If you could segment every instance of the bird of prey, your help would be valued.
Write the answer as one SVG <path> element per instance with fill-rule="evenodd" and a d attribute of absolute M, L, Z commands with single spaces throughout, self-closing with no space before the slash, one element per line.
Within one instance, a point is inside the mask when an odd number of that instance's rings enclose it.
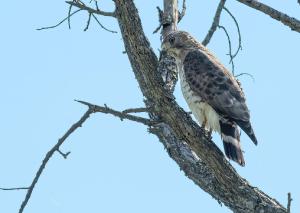
<path fill-rule="evenodd" d="M 217 59 L 211 52 L 188 33 L 183 31 L 173 31 L 164 38 L 161 48 L 175 58 L 178 69 L 180 82 L 183 95 L 187 103 L 193 114 L 202 127 L 206 129 L 210 132 L 215 131 L 219 133 L 222 139 L 226 156 L 244 167 L 245 163 L 240 143 L 240 133 L 238 126 L 248 135 L 255 144 L 257 144 L 257 140 L 251 125 L 249 111 L 246 104 L 244 94 L 239 84 L 235 78 Z"/>

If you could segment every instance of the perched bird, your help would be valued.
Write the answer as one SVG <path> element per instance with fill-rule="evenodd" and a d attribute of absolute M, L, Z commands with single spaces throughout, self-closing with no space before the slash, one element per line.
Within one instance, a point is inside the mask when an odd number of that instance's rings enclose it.
<path fill-rule="evenodd" d="M 202 127 L 206 129 L 210 132 L 215 131 L 219 133 L 222 139 L 226 156 L 244 167 L 245 163 L 240 143 L 240 133 L 238 126 L 248 135 L 255 144 L 257 144 L 257 140 L 251 126 L 249 111 L 245 102 L 245 96 L 239 84 L 235 78 L 218 60 L 211 52 L 188 33 L 183 31 L 173 31 L 164 38 L 161 48 L 175 58 L 179 72 L 179 76 L 182 92 L 185 99 L 193 114 Z"/>

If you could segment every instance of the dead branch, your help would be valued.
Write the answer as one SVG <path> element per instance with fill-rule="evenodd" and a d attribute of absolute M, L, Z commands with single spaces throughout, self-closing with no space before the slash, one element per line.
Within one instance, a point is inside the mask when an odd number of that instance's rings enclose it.
<path fill-rule="evenodd" d="M 129 113 L 136 113 L 147 112 L 151 111 L 147 108 L 143 108 L 145 107 L 141 108 L 133 108 L 127 109 L 122 111 L 122 113 L 128 114 Z"/>
<path fill-rule="evenodd" d="M 65 153 L 61 152 L 60 147 L 68 137 L 80 127 L 84 124 L 85 121 L 89 118 L 91 114 L 98 112 L 107 114 L 111 114 L 115 116 L 120 118 L 121 120 L 126 119 L 140 123 L 149 126 L 156 124 L 148 119 L 128 114 L 128 113 L 133 112 L 140 112 L 142 108 L 135 108 L 129 109 L 122 111 L 117 111 L 108 107 L 105 104 L 104 107 L 96 105 L 84 101 L 80 101 L 76 101 L 89 107 L 88 109 L 78 121 L 71 126 L 68 130 L 58 141 L 47 153 L 44 158 L 30 186 L 29 187 L 11 188 L 0 188 L 2 190 L 18 190 L 23 189 L 27 191 L 24 201 L 23 201 L 19 210 L 19 213 L 22 213 L 27 204 L 36 185 L 48 162 L 55 152 L 57 152 L 63 156 L 66 159 L 70 152 Z"/>
<path fill-rule="evenodd" d="M 231 70 L 233 75 L 235 75 L 234 72 L 235 67 L 234 64 L 232 51 L 232 47 L 231 40 L 229 34 L 224 26 L 219 25 L 218 28 L 222 29 L 224 32 L 227 38 L 228 42 L 229 49 L 229 53 L 226 55 L 229 55 L 230 59 L 230 62 L 229 62 L 232 66 L 232 70 Z"/>
<path fill-rule="evenodd" d="M 58 141 L 47 153 L 44 158 L 30 186 L 27 191 L 25 198 L 23 201 L 19 210 L 19 213 L 22 213 L 28 202 L 35 187 L 35 186 L 37 183 L 48 162 L 55 152 L 59 150 L 60 147 L 67 138 L 78 128 L 82 126 L 82 125 L 89 117 L 94 111 L 94 109 L 90 107 L 89 108 L 79 120 L 71 126 L 68 130 Z"/>
<path fill-rule="evenodd" d="M 292 30 L 295 31 L 300 32 L 300 21 L 293 17 L 288 16 L 288 15 L 277 10 L 267 5 L 255 0 L 236 0 L 248 6 L 264 13 L 268 15 L 274 19 L 281 22 L 282 23 L 287 26 Z"/>
<path fill-rule="evenodd" d="M 62 20 L 57 24 L 52 26 L 39 28 L 36 30 L 42 30 L 54 28 L 58 27 L 60 25 L 67 20 L 68 20 L 68 24 L 69 28 L 71 28 L 70 25 L 70 17 L 77 13 L 78 12 L 82 10 L 80 9 L 79 9 L 71 13 L 70 14 L 71 10 L 72 9 L 69 9 L 68 16 Z"/>
<path fill-rule="evenodd" d="M 84 27 L 84 31 L 87 31 L 89 27 L 92 13 L 89 13 L 87 23 L 85 29 Z"/>
<path fill-rule="evenodd" d="M 104 16 L 115 17 L 115 12 L 106 12 L 99 9 L 99 7 L 95 9 L 87 6 L 81 2 L 75 1 L 66 1 L 67 4 L 74 6 L 81 9 L 81 10 L 85 10 L 89 12 L 89 13 L 96 14 Z"/>
<path fill-rule="evenodd" d="M 241 38 L 241 34 L 239 25 L 236 19 L 232 13 L 224 6 L 224 8 L 223 8 L 230 16 L 234 21 L 235 24 L 238 32 L 238 39 L 239 37 L 238 41 L 239 39 L 238 45 L 239 43 L 238 48 L 234 54 L 233 54 L 230 62 L 236 57 L 240 50 L 242 50 L 242 47 L 241 42 L 242 44 Z"/>
<path fill-rule="evenodd" d="M 28 187 L 18 187 L 14 188 L 0 188 L 0 190 L 7 191 L 20 190 L 27 190 L 30 188 Z"/>
<path fill-rule="evenodd" d="M 91 13 L 92 16 L 100 26 L 101 28 L 109 32 L 113 33 L 117 33 L 117 31 L 110 30 L 103 25 L 101 23 L 95 15 Z"/>
<path fill-rule="evenodd" d="M 186 0 L 183 0 L 182 7 L 182 8 L 181 12 L 177 12 L 179 13 L 178 18 L 178 24 L 180 22 L 185 15 L 186 11 Z"/>
<path fill-rule="evenodd" d="M 127 113 L 129 112 L 133 110 L 134 109 L 129 109 L 122 111 L 118 111 L 108 107 L 105 103 L 104 106 L 100 106 L 89 103 L 84 101 L 76 100 L 76 101 L 89 107 L 89 108 L 93 108 L 94 112 L 100 112 L 106 114 L 110 114 L 120 118 L 122 120 L 126 119 L 129 120 L 144 124 L 144 125 L 149 126 L 156 124 L 149 119 L 133 115 Z M 135 109 L 137 109 L 136 107 Z"/>
<path fill-rule="evenodd" d="M 157 72 L 158 66 L 158 60 L 150 45 L 144 33 L 138 13 L 133 0 L 115 0 L 116 8 L 116 16 L 118 20 L 126 51 L 139 86 L 146 100 L 146 106 L 153 106 L 153 110 L 148 114 L 153 119 L 160 122 L 152 126 L 149 131 L 158 136 L 170 155 L 177 163 L 187 176 L 195 182 L 201 188 L 212 196 L 217 200 L 223 203 L 235 212 L 244 213 L 256 212 L 273 213 L 286 213 L 286 209 L 281 204 L 258 189 L 252 186 L 244 179 L 240 177 L 224 157 L 222 153 L 216 146 L 205 134 L 205 132 L 192 120 L 189 115 L 180 108 L 169 91 L 164 88 L 163 80 L 160 75 L 160 71 Z M 177 7 L 175 0 L 164 0 L 165 14 L 167 10 L 171 12 L 176 11 Z M 167 25 L 163 25 L 163 35 L 173 30 L 176 30 L 176 23 L 171 22 Z M 188 146 L 189 150 L 181 147 Z M 177 11 L 173 16 L 176 18 Z M 166 59 L 162 56 L 161 60 Z M 165 5 L 168 3 L 174 5 Z M 173 21 L 176 19 L 169 19 Z"/>
<path fill-rule="evenodd" d="M 205 47 L 210 41 L 217 28 L 219 25 L 221 13 L 224 7 L 226 0 L 221 0 L 219 4 L 215 13 L 215 15 L 211 26 L 207 34 L 202 42 L 202 43 Z"/>
<path fill-rule="evenodd" d="M 293 199 L 291 198 L 291 194 L 289 191 L 288 195 L 288 199 L 287 208 L 287 213 L 291 213 L 291 203 Z"/>

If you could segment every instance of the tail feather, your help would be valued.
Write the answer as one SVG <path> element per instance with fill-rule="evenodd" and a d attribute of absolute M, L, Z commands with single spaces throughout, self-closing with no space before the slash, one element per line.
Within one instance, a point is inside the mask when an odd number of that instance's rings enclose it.
<path fill-rule="evenodd" d="M 234 121 L 239 125 L 244 132 L 248 135 L 255 145 L 257 145 L 257 140 L 253 130 L 250 122 L 248 120 L 247 122 L 239 120 Z"/>
<path fill-rule="evenodd" d="M 220 121 L 221 133 L 222 138 L 225 152 L 225 155 L 230 159 L 236 162 L 242 166 L 245 166 L 245 163 L 243 155 L 240 144 L 240 135 L 237 124 L 233 122 L 226 121 Z"/>

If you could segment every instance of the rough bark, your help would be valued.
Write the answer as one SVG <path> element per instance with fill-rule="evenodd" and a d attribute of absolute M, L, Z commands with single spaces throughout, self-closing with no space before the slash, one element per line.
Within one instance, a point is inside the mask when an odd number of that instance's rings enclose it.
<path fill-rule="evenodd" d="M 179 107 L 170 91 L 165 88 L 163 80 L 158 69 L 158 60 L 151 47 L 143 31 L 138 12 L 132 0 L 115 0 L 116 8 L 116 16 L 118 20 L 125 46 L 132 68 L 141 90 L 145 98 L 145 102 L 152 110 L 150 117 L 154 120 L 159 123 L 148 130 L 158 136 L 171 157 L 175 160 L 188 177 L 204 190 L 220 202 L 224 203 L 227 206 L 234 212 L 245 213 L 255 212 L 260 213 L 283 213 L 287 211 L 282 205 L 255 187 L 252 187 L 245 179 L 241 178 L 224 157 L 222 153 L 211 140 L 207 138 L 206 134 L 190 117 L 183 109 Z"/>

